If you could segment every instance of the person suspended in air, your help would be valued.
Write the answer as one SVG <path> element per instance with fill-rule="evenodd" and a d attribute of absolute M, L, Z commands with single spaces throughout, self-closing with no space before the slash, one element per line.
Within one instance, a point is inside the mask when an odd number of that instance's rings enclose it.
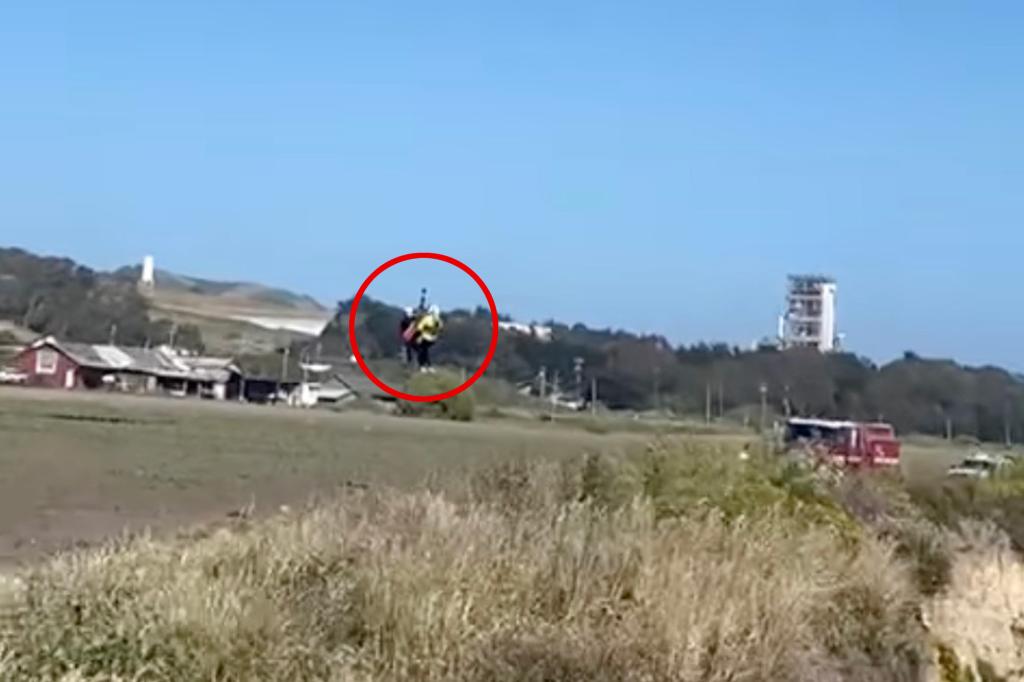
<path fill-rule="evenodd" d="M 403 312 L 403 316 L 400 322 L 399 331 L 400 339 L 404 350 L 405 362 L 410 365 L 413 363 L 416 352 L 415 345 L 415 325 L 417 318 L 415 313 L 412 307 L 406 307 Z"/>
<path fill-rule="evenodd" d="M 424 286 L 421 290 L 420 300 L 416 308 L 406 307 L 400 325 L 400 336 L 404 351 L 406 364 L 411 365 L 418 353 L 417 346 L 417 335 L 416 324 L 427 312 L 427 290 Z"/>
<path fill-rule="evenodd" d="M 431 305 L 424 314 L 418 317 L 414 326 L 414 342 L 417 353 L 417 360 L 420 371 L 433 371 L 430 355 L 430 349 L 437 341 L 443 326 L 439 306 Z"/>

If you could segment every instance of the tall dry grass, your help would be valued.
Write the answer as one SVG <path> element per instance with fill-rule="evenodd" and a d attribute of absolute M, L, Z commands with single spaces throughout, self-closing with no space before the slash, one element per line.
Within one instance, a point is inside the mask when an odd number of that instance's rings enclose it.
<path fill-rule="evenodd" d="M 909 576 L 888 545 L 865 535 L 854 542 L 830 523 L 812 524 L 783 498 L 743 512 L 707 504 L 681 505 L 672 513 L 643 487 L 651 485 L 649 466 L 633 467 L 634 477 L 590 463 L 574 470 L 545 465 L 512 465 L 467 480 L 462 493 L 370 491 L 243 529 L 224 530 L 185 542 L 158 542 L 143 536 L 101 550 L 63 556 L 0 587 L 0 680 L 453 680 L 470 682 L 660 680 L 744 681 L 917 680 L 924 654 L 913 617 L 916 594 Z"/>

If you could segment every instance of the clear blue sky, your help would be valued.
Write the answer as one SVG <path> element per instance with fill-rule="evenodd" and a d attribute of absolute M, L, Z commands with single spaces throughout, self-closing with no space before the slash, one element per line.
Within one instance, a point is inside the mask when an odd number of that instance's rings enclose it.
<path fill-rule="evenodd" d="M 489 282 L 500 307 L 517 318 L 558 319 L 663 333 L 677 342 L 716 338 L 743 345 L 774 330 L 787 272 L 807 270 L 835 275 L 840 281 L 840 322 L 852 349 L 883 361 L 911 347 L 924 354 L 1024 368 L 1020 265 L 1024 254 L 1024 4 L 1013 2 L 582 2 L 450 3 L 240 2 L 7 2 L 0 11 L 0 242 L 75 258 L 97 267 L 115 267 L 153 253 L 161 267 L 202 276 L 251 279 L 308 292 L 327 302 L 348 297 L 377 263 L 411 250 L 442 250 L 471 264 Z M 421 274 L 393 275 L 388 292 L 418 291 Z M 468 286 L 446 305 L 479 302 Z"/>

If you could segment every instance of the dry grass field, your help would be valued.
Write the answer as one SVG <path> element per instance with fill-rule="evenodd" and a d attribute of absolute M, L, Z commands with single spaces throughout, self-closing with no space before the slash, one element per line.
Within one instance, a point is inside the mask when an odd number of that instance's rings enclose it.
<path fill-rule="evenodd" d="M 257 515 L 275 511 L 282 505 L 296 506 L 353 485 L 412 487 L 436 473 L 512 459 L 564 457 L 587 452 L 620 452 L 646 444 L 661 429 L 627 421 L 586 417 L 557 419 L 552 425 L 519 417 L 483 419 L 468 425 L 357 412 L 303 411 L 281 408 L 13 389 L 0 390 L 0 567 L 140 527 L 165 529 L 217 519 L 252 504 Z M 905 447 L 904 476 L 911 482 L 935 482 L 965 448 L 913 438 Z M 672 439 L 713 443 L 735 450 L 756 437 L 723 430 L 701 433 L 699 427 L 669 429 Z"/>
<path fill-rule="evenodd" d="M 975 639 L 957 639 L 958 623 L 945 614 L 963 612 L 976 577 L 956 554 L 952 527 L 939 525 L 891 473 L 829 477 L 774 457 L 735 457 L 754 436 L 696 424 L 579 416 L 543 422 L 534 415 L 493 414 L 471 424 L 380 415 L 23 390 L 0 391 L 0 621 L 0 679 L 94 682 L 117 680 L 507 680 L 764 680 L 873 682 L 934 679 L 935 660 L 947 680 L 967 679 L 961 664 L 1006 671 L 1017 664 L 1011 647 L 977 654 Z M 945 467 L 970 448 L 911 437 L 904 462 L 904 482 L 937 483 Z M 144 526 L 157 531 L 42 561 L 42 554 Z M 1019 518 L 1014 491 L 995 486 L 978 499 L 1009 520 Z M 929 611 L 936 628 L 926 633 L 917 614 Z M 230 514 L 253 504 L 259 521 Z"/>
<path fill-rule="evenodd" d="M 506 462 L 456 476 L 445 491 L 377 489 L 351 491 L 302 512 L 282 513 L 264 521 L 201 529 L 172 541 L 140 538 L 58 558 L 0 582 L 0 679 L 108 682 L 115 680 L 264 680 L 498 682 L 503 680 L 637 682 L 756 680 L 883 682 L 916 679 L 929 651 L 914 618 L 918 600 L 913 579 L 890 545 L 859 526 L 835 501 L 814 491 L 807 475 L 786 469 L 777 457 L 741 462 L 729 447 L 668 442 L 630 455 Z M 525 447 L 565 445 L 542 439 Z"/>
<path fill-rule="evenodd" d="M 218 518 L 254 502 L 257 513 L 276 511 L 281 504 L 300 505 L 314 496 L 328 496 L 351 484 L 410 486 L 437 472 L 509 459 L 571 455 L 586 451 L 613 451 L 641 444 L 650 435 L 621 433 L 595 434 L 581 429 L 508 420 L 462 424 L 354 412 L 348 413 L 15 389 L 0 390 L 0 566 L 115 534 L 125 528 L 151 526 L 161 529 Z"/>

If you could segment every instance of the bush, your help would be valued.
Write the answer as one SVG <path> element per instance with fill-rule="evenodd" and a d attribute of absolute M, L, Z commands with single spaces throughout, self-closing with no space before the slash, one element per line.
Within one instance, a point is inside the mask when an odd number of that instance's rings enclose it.
<path fill-rule="evenodd" d="M 953 564 L 953 553 L 945 532 L 933 523 L 922 519 L 902 519 L 889 522 L 883 533 L 895 544 L 896 556 L 909 562 L 920 593 L 925 596 L 934 596 L 946 588 L 951 583 Z"/>
<path fill-rule="evenodd" d="M 920 593 L 926 596 L 933 596 L 947 587 L 952 579 L 953 553 L 946 530 L 932 520 L 918 507 L 896 479 L 881 472 L 872 472 L 865 475 L 846 475 L 832 493 L 842 507 L 878 535 L 893 543 L 897 557 L 906 561 L 910 565 Z"/>
<path fill-rule="evenodd" d="M 536 403 L 536 399 L 520 394 L 515 385 L 504 380 L 491 377 L 484 375 L 475 383 L 473 388 L 477 402 L 482 405 L 489 405 L 503 407 L 528 406 Z"/>
<path fill-rule="evenodd" d="M 500 408 L 496 406 L 492 406 L 485 409 L 484 416 L 491 419 L 503 419 L 509 416 Z"/>
<path fill-rule="evenodd" d="M 979 680 L 979 682 L 1008 682 L 1005 678 L 997 673 L 993 665 L 984 659 L 978 659 L 976 664 Z"/>
<path fill-rule="evenodd" d="M 979 661 L 978 666 L 979 676 L 976 676 L 971 666 L 967 664 L 962 664 L 953 649 L 940 642 L 937 646 L 938 671 L 940 682 L 1000 682 L 1000 678 L 996 675 L 989 664 Z"/>
<path fill-rule="evenodd" d="M 987 520 L 992 522 L 1008 536 L 1017 552 L 1024 555 L 1024 470 L 1016 466 L 1010 469 L 1006 475 L 987 480 L 952 481 L 936 488 L 914 489 L 913 498 L 929 519 L 956 532 L 964 520 Z"/>
<path fill-rule="evenodd" d="M 403 414 L 414 416 L 431 416 L 459 421 L 472 421 L 475 415 L 475 401 L 471 388 L 449 399 L 428 403 L 405 401 L 400 402 L 400 409 Z M 439 371 L 435 373 L 414 373 L 406 383 L 406 392 L 415 395 L 434 395 L 448 391 L 462 384 L 463 380 L 457 374 L 447 371 Z"/>
<path fill-rule="evenodd" d="M 295 680 L 444 680 L 474 682 L 509 680 L 627 681 L 722 680 L 913 680 L 923 639 L 912 618 L 914 590 L 885 545 L 869 539 L 850 547 L 826 527 L 805 525 L 781 504 L 756 507 L 731 520 L 716 509 L 660 519 L 650 498 L 641 495 L 614 507 L 565 497 L 563 470 L 515 461 L 477 479 L 476 498 L 459 501 L 436 493 L 358 492 L 336 504 L 259 523 L 244 531 L 222 530 L 187 544 L 160 543 L 144 538 L 89 553 L 69 555 L 22 574 L 20 585 L 0 592 L 0 679 Z M 613 464 L 589 462 L 587 486 L 616 488 Z M 658 460 L 655 489 L 675 491 L 671 462 L 678 453 L 662 452 Z M 641 483 L 621 461 L 630 487 Z"/>
<path fill-rule="evenodd" d="M 598 435 L 606 435 L 612 431 L 609 425 L 606 421 L 590 418 L 579 421 L 582 427 L 586 432 Z"/>

